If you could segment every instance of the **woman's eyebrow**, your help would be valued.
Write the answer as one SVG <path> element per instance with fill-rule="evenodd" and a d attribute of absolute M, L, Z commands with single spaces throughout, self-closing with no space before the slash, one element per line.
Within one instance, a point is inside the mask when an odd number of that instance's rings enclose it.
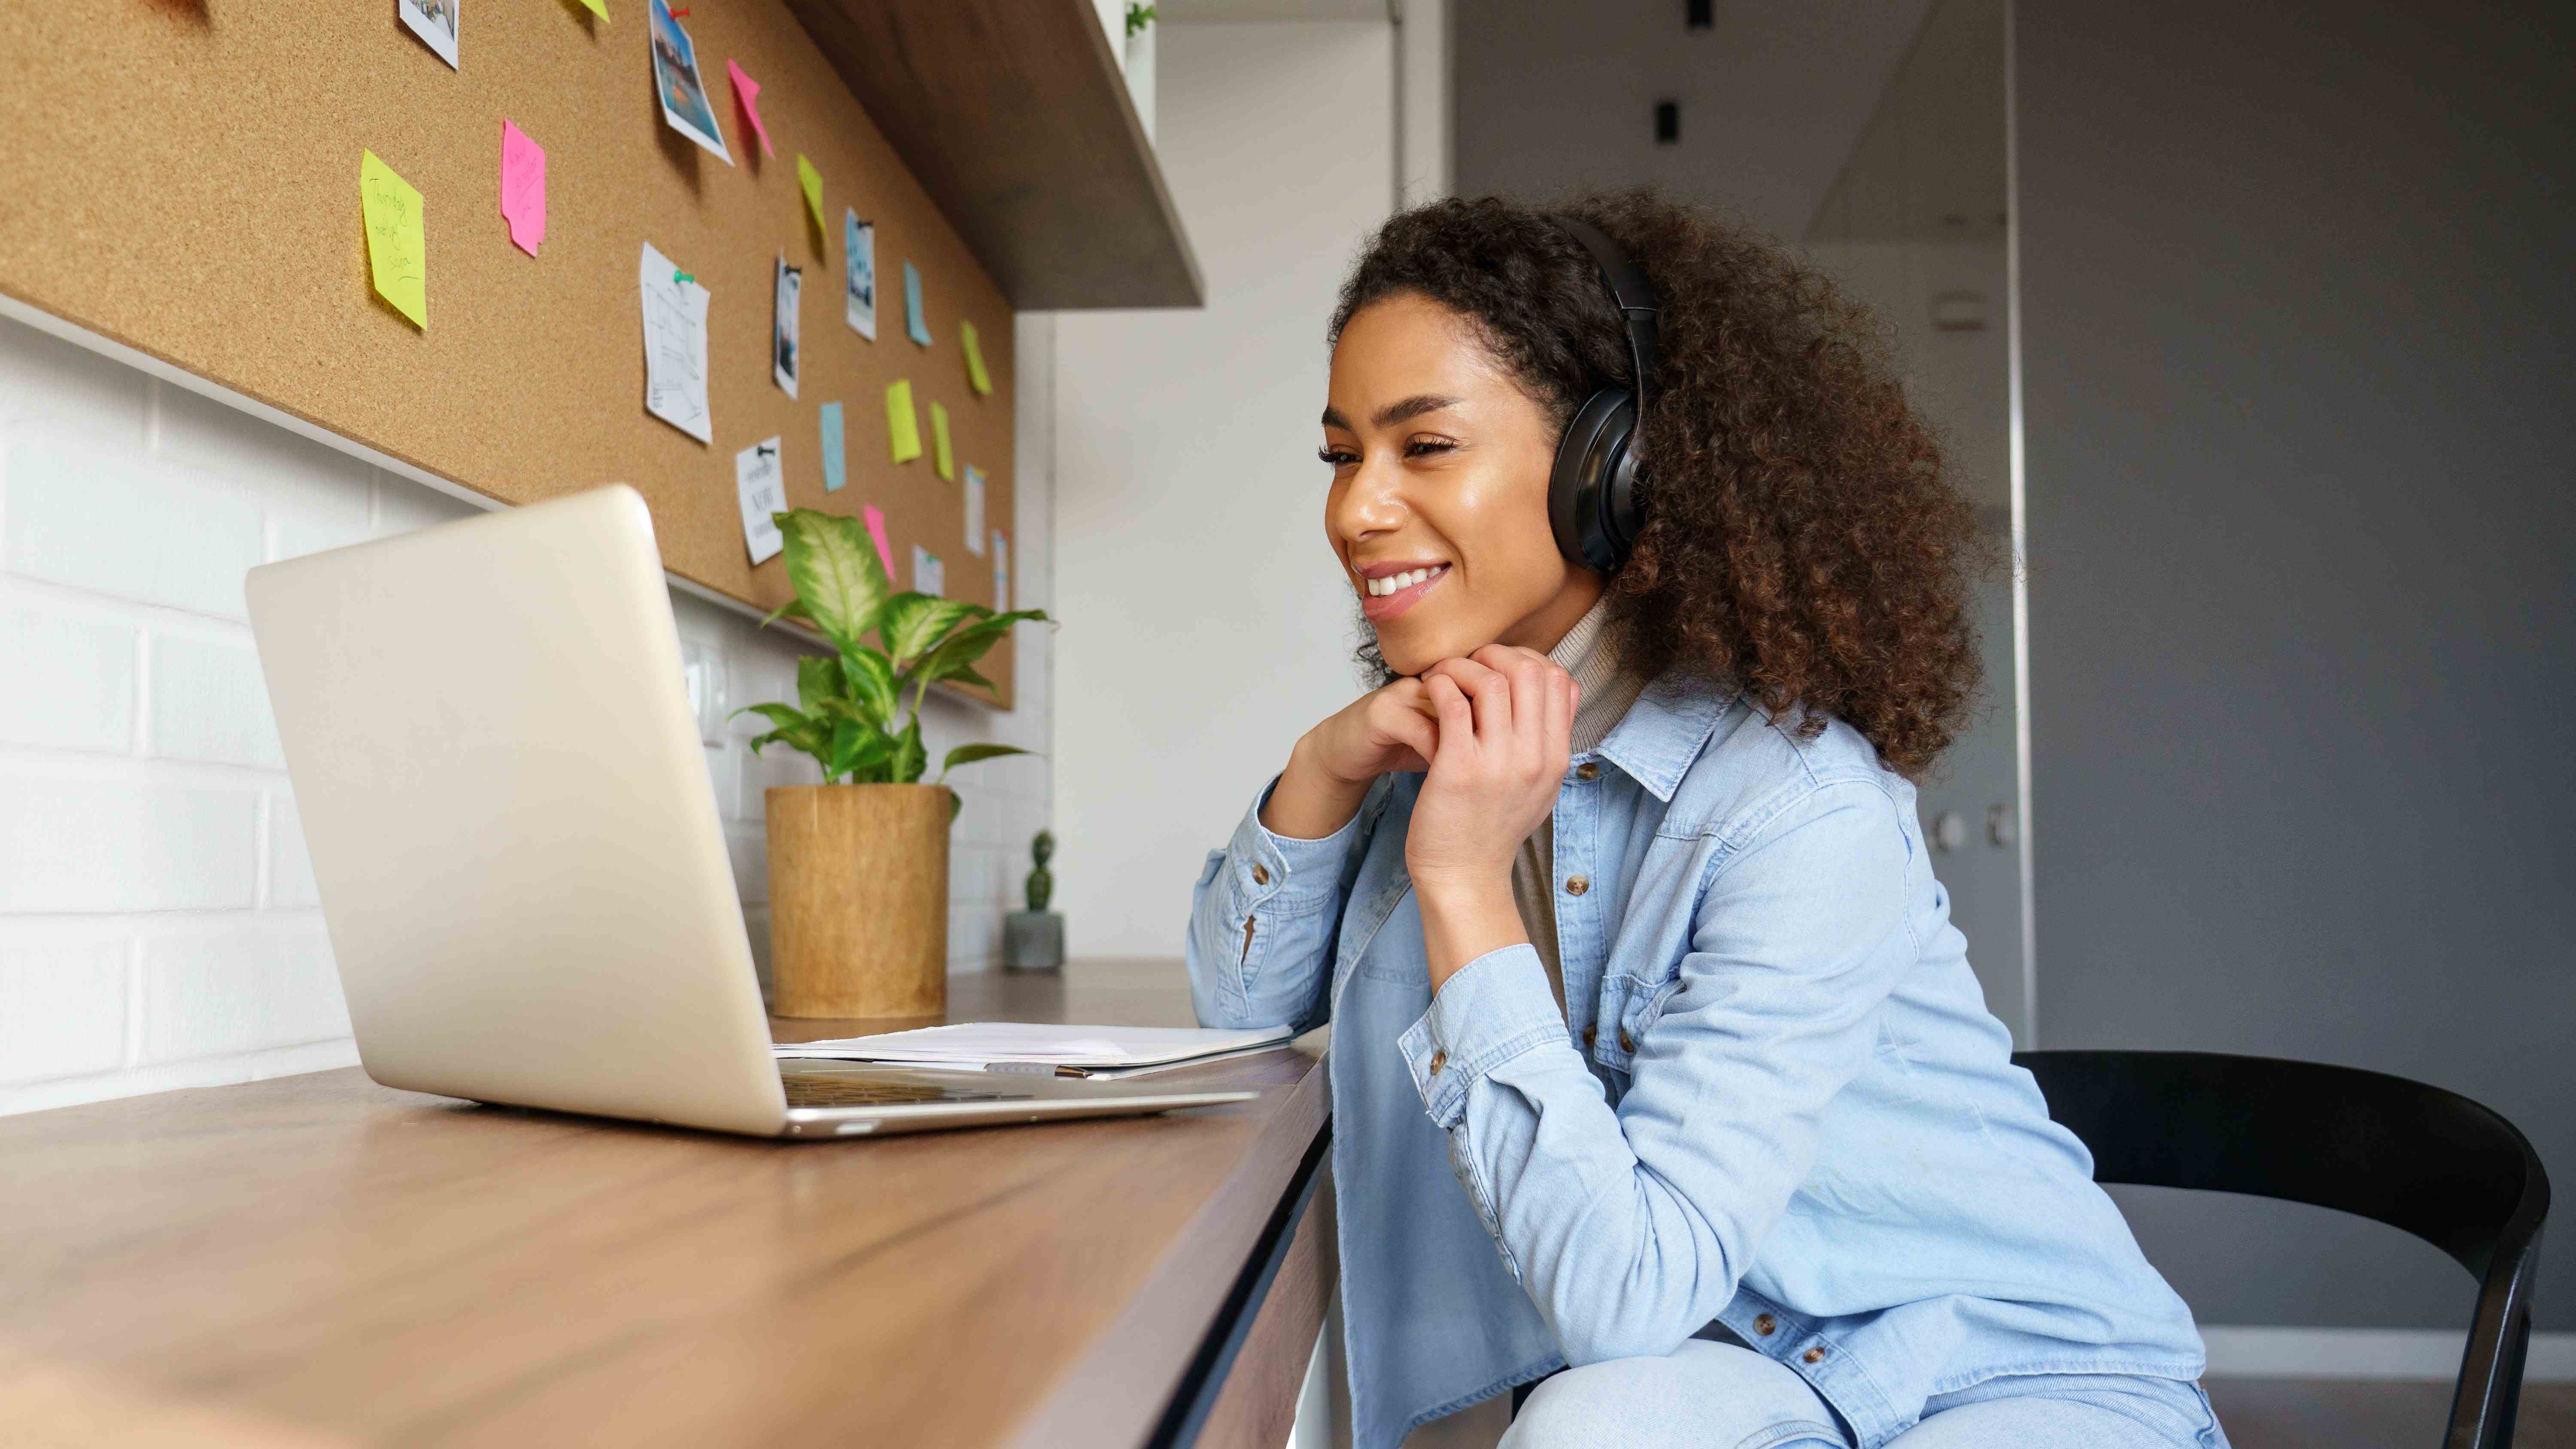
<path fill-rule="evenodd" d="M 1420 394 L 1393 403 L 1379 410 L 1372 419 L 1374 427 L 1387 428 L 1421 415 L 1457 405 L 1461 400 L 1454 397 L 1432 394 Z M 1321 425 L 1355 431 L 1345 416 L 1334 407 L 1326 406 L 1321 415 Z"/>

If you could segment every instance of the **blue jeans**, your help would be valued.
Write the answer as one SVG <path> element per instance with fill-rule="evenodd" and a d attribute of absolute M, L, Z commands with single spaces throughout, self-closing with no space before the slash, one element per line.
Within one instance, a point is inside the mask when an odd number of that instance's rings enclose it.
<path fill-rule="evenodd" d="M 1607 1360 L 1559 1373 L 1537 1386 L 1497 1449 L 1583 1449 L 1612 1444 L 1624 1449 L 1851 1449 L 1854 1440 L 1835 1411 L 1789 1368 L 1742 1347 L 1694 1338 L 1668 1357 Z M 1921 1422 L 1888 1441 L 1888 1449 L 2227 1449 L 2227 1441 L 2198 1385 L 2194 1382 L 2125 1374 L 2003 1375 L 1926 1401 Z"/>

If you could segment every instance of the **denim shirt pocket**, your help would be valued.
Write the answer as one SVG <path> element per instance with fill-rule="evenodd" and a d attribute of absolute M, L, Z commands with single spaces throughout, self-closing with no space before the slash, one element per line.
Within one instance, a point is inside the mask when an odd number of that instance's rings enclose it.
<path fill-rule="evenodd" d="M 1606 984 L 1599 1021 L 1604 1025 L 1596 1030 L 1592 1044 L 1594 1059 L 1603 1066 L 1625 1073 L 1630 1072 L 1636 1050 L 1647 1032 L 1660 1018 L 1669 999 L 1685 985 L 1679 975 L 1679 960 L 1665 962 L 1657 973 L 1646 978 L 1623 975 L 1610 978 Z"/>

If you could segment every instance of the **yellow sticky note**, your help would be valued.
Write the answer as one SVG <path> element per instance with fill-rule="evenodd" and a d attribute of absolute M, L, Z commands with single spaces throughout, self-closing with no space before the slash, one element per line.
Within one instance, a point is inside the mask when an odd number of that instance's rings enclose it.
<path fill-rule="evenodd" d="M 989 395 L 992 391 L 989 375 L 981 355 L 977 328 L 970 322 L 961 322 L 961 330 L 963 349 L 967 364 L 970 384 L 977 394 Z"/>
<path fill-rule="evenodd" d="M 603 22 L 607 21 L 609 17 L 603 0 L 580 0 L 580 2 Z"/>
<path fill-rule="evenodd" d="M 815 225 L 820 230 L 828 231 L 824 218 L 821 177 L 807 157 L 801 153 L 796 157 L 800 186 Z"/>
<path fill-rule="evenodd" d="M 930 404 L 934 441 L 936 470 L 941 478 L 954 481 L 955 475 L 951 446 L 948 415 L 943 405 L 935 401 Z"/>
<path fill-rule="evenodd" d="M 922 451 L 916 414 L 909 380 L 898 380 L 889 386 L 886 393 L 886 409 L 893 463 L 904 463 L 920 456 Z"/>
<path fill-rule="evenodd" d="M 362 149 L 361 180 L 362 205 L 374 290 L 417 326 L 426 329 L 425 236 L 422 196 L 369 150 Z"/>

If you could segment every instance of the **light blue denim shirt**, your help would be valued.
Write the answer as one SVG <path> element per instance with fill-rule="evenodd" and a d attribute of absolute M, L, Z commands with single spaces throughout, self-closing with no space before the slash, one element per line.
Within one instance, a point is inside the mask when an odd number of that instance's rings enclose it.
<path fill-rule="evenodd" d="M 1566 1010 L 1561 1016 L 1535 950 L 1518 944 L 1470 961 L 1433 998 L 1403 847 L 1420 775 L 1381 777 L 1352 822 L 1319 842 L 1273 836 L 1252 810 L 1198 879 L 1187 948 L 1197 1014 L 1209 1026 L 1334 1023 L 1330 1064 L 1346 1337 L 1359 1449 L 1392 1449 L 1411 1427 L 1564 1365 L 1669 1352 L 1713 1320 L 1806 1379 L 1871 1449 L 1916 1423 L 1926 1399 L 2002 1374 L 2127 1373 L 2194 1380 L 2204 1356 L 2189 1310 L 2145 1260 L 2074 1136 L 2056 1125 L 1983 998 L 1917 830 L 1913 789 L 1840 721 L 1803 741 L 1740 698 L 1668 677 L 1649 689 L 1601 744 L 1571 760 L 1554 808 L 1555 901 Z"/>

